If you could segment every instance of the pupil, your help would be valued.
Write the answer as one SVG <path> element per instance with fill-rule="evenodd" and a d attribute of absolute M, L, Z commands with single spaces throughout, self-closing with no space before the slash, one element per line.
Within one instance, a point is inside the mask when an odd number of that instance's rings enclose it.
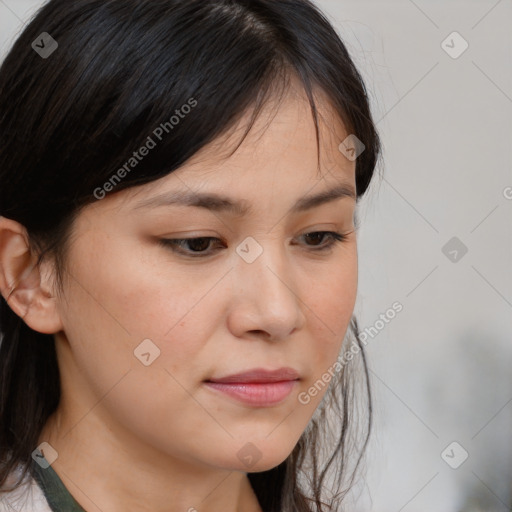
<path fill-rule="evenodd" d="M 314 239 L 315 238 L 317 238 L 317 242 L 319 242 L 320 241 L 323 235 L 322 233 L 316 233 L 312 234 L 305 235 L 307 236 Z M 312 245 L 316 245 L 318 244 L 314 244 Z M 318 240 L 319 238 L 320 240 Z"/>
<path fill-rule="evenodd" d="M 193 239 L 188 242 L 191 249 L 196 252 L 200 252 L 203 250 L 207 249 L 209 245 L 209 239 L 204 237 L 200 237 L 202 238 Z M 199 248 L 197 247 L 199 244 Z"/>

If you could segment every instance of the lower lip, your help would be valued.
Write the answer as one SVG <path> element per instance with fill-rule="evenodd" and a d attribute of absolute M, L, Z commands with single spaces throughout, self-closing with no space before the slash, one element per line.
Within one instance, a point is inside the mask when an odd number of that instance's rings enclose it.
<path fill-rule="evenodd" d="M 208 387 L 222 392 L 242 402 L 255 406 L 265 407 L 275 405 L 281 402 L 289 396 L 297 380 L 292 381 L 286 381 L 263 383 L 227 383 L 205 382 Z"/>

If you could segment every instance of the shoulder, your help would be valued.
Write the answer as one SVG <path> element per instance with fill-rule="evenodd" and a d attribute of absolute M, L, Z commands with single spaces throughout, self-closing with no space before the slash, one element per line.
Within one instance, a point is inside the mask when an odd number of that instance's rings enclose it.
<path fill-rule="evenodd" d="M 0 488 L 0 512 L 52 512 L 41 489 L 33 477 L 27 474 L 18 488 L 12 490 L 8 490 L 12 484 L 18 480 L 21 473 L 21 465 L 16 470 L 12 472 L 5 487 Z"/>

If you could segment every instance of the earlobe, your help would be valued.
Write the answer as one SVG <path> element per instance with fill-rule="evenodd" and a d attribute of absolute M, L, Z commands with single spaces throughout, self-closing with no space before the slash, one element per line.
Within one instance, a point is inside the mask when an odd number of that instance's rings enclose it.
<path fill-rule="evenodd" d="M 57 302 L 47 282 L 47 276 L 41 274 L 41 268 L 37 264 L 37 255 L 33 253 L 30 247 L 26 230 L 20 223 L 0 216 L 0 291 L 10 307 L 30 328 L 41 333 L 52 334 L 62 330 L 62 324 L 57 308 Z"/>

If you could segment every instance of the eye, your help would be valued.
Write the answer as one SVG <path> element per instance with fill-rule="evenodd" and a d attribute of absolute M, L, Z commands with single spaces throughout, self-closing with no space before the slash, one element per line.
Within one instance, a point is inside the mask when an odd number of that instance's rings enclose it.
<path fill-rule="evenodd" d="M 309 247 L 314 251 L 320 251 L 327 250 L 333 247 L 335 244 L 346 241 L 348 237 L 348 233 L 346 234 L 342 234 L 337 232 L 327 231 L 321 231 L 317 232 L 312 232 L 300 235 L 310 241 L 314 242 L 312 245 L 306 244 Z M 325 239 L 327 237 L 327 243 L 322 244 L 317 242 Z"/>
<path fill-rule="evenodd" d="M 160 239 L 159 243 L 165 247 L 169 247 L 175 252 L 193 257 L 209 255 L 212 254 L 205 249 L 209 248 L 212 241 L 222 242 L 220 239 L 213 237 L 196 237 L 198 238 L 176 239 Z M 190 250 L 186 249 L 187 245 Z"/>
<path fill-rule="evenodd" d="M 190 257 L 207 257 L 212 255 L 225 245 L 219 238 L 211 237 L 195 237 L 197 238 L 174 239 L 160 239 L 159 244 L 170 249 L 175 252 Z M 327 231 L 319 231 L 302 234 L 299 238 L 304 238 L 310 242 L 314 242 L 312 244 L 306 243 L 306 247 L 311 251 L 326 251 L 331 248 L 336 244 L 347 240 L 349 233 L 343 234 L 337 232 Z M 213 242 L 218 242 L 217 250 L 209 250 Z M 323 240 L 327 240 L 327 242 L 321 243 Z"/>

